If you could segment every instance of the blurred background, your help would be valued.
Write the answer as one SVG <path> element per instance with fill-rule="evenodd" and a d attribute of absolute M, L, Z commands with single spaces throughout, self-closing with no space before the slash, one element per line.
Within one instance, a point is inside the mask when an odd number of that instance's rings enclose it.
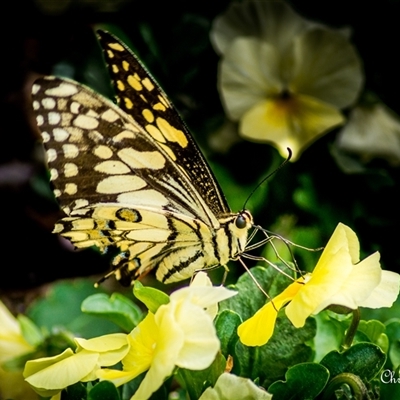
<path fill-rule="evenodd" d="M 251 191 L 262 178 L 279 166 L 283 159 L 274 147 L 266 143 L 255 143 L 242 139 L 233 127 L 228 133 L 225 128 L 226 118 L 217 89 L 218 57 L 211 45 L 209 35 L 213 20 L 227 9 L 231 1 L 206 2 L 152 2 L 129 0 L 24 0 L 2 4 L 2 83 L 0 87 L 1 138 L 0 155 L 1 252 L 0 296 L 25 303 L 27 290 L 58 279 L 102 274 L 108 270 L 108 260 L 91 249 L 75 252 L 69 242 L 51 233 L 54 223 L 62 216 L 50 190 L 41 143 L 31 107 L 30 92 L 34 80 L 42 75 L 52 74 L 70 77 L 91 87 L 106 96 L 112 97 L 110 82 L 94 32 L 98 28 L 109 30 L 118 36 L 136 52 L 166 92 L 185 120 L 215 173 L 233 211 L 240 210 Z M 400 193 L 400 173 L 398 161 L 383 154 L 366 158 L 361 154 L 352 155 L 352 169 L 334 149 L 339 128 L 329 132 L 307 148 L 296 162 L 288 164 L 259 189 L 245 206 L 253 212 L 256 223 L 304 246 L 319 247 L 326 243 L 339 221 L 349 225 L 358 235 L 364 256 L 378 250 L 382 253 L 382 267 L 400 273 L 400 255 L 398 249 L 398 236 Z M 288 2 L 294 10 L 305 18 L 336 28 L 351 28 L 351 41 L 357 49 L 364 68 L 365 84 L 360 97 L 378 99 L 394 112 L 400 114 L 399 89 L 400 60 L 397 56 L 399 32 L 400 1 L 390 0 L 361 4 L 355 1 L 292 1 Z M 318 254 L 300 251 L 295 255 L 302 269 L 313 268 Z M 242 273 L 241 265 L 234 264 L 230 280 Z M 385 140 L 386 127 L 376 132 L 378 140 Z M 400 145 L 400 130 L 396 134 Z"/>

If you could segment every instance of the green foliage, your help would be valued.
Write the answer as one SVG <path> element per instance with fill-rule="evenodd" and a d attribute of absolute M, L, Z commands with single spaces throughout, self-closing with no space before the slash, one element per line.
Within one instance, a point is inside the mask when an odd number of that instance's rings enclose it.
<path fill-rule="evenodd" d="M 139 307 L 126 297 L 118 293 L 114 293 L 110 296 L 103 293 L 99 293 L 86 298 L 83 302 L 81 308 L 83 312 L 89 315 L 95 315 L 112 321 L 126 332 L 130 332 L 140 321 L 144 317 Z"/>

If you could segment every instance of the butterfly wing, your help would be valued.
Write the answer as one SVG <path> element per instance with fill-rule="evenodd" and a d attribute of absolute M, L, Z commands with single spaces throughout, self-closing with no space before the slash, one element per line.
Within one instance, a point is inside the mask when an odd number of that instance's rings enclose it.
<path fill-rule="evenodd" d="M 169 144 L 176 143 L 177 137 L 160 130 L 162 138 L 158 141 L 130 116 L 106 99 L 78 83 L 65 79 L 49 77 L 37 80 L 33 88 L 33 106 L 46 149 L 51 178 L 55 188 L 54 192 L 67 216 L 56 225 L 55 231 L 70 239 L 78 247 L 88 247 L 94 245 L 104 251 L 110 246 L 116 246 L 121 252 L 114 260 L 117 278 L 127 283 L 157 266 L 157 279 L 166 282 L 183 279 L 193 274 L 195 270 L 218 263 L 218 259 L 213 256 L 213 230 L 219 228 L 219 221 L 210 209 L 188 173 L 176 162 L 175 153 L 169 150 Z M 184 149 L 185 136 L 180 135 L 180 147 Z"/>
<path fill-rule="evenodd" d="M 215 178 L 182 119 L 163 91 L 151 75 L 132 52 L 121 42 L 115 37 L 107 32 L 97 31 L 98 35 L 115 89 L 119 107 L 129 115 L 156 141 L 163 147 L 166 137 L 168 141 L 166 150 L 173 160 L 189 178 L 214 215 L 228 214 L 230 210 L 225 198 Z"/>

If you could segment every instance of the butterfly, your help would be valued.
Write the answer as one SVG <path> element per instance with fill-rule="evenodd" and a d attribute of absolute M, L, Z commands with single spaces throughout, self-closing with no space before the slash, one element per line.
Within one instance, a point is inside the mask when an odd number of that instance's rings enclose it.
<path fill-rule="evenodd" d="M 105 253 L 112 246 L 119 251 L 111 260 L 113 274 L 124 285 L 129 285 L 155 268 L 157 280 L 167 284 L 191 277 L 199 270 L 228 265 L 228 261 L 240 259 L 246 249 L 253 220 L 251 213 L 244 209 L 237 213 L 231 211 L 218 183 L 185 124 L 161 88 L 129 48 L 112 34 L 98 30 L 98 36 L 116 93 L 117 105 L 94 91 L 72 80 L 51 76 L 38 79 L 32 87 L 33 108 L 42 137 L 55 196 L 66 216 L 57 222 L 53 232 L 68 238 L 78 249 L 95 246 Z"/>

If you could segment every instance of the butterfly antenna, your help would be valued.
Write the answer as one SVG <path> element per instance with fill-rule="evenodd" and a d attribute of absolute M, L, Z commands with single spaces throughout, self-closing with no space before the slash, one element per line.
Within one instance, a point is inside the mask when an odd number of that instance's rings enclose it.
<path fill-rule="evenodd" d="M 245 202 L 244 201 L 243 210 L 244 210 L 248 201 L 249 201 L 251 197 L 260 186 L 272 176 L 276 173 L 288 163 L 292 157 L 292 150 L 289 148 L 287 148 L 288 152 L 288 155 L 286 159 L 273 171 L 260 181 L 257 185 L 250 193 Z"/>

